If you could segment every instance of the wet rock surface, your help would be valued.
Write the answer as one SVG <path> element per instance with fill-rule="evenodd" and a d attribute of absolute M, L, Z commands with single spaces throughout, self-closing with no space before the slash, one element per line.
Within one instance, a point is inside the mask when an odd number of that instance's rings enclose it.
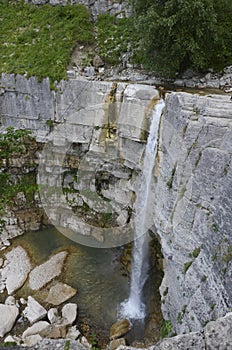
<path fill-rule="evenodd" d="M 130 322 L 126 319 L 122 320 L 121 320 L 112 325 L 111 329 L 110 330 L 110 339 L 112 340 L 117 339 L 123 336 L 130 331 L 131 327 L 131 326 Z"/>
<path fill-rule="evenodd" d="M 37 290 L 43 287 L 44 286 L 53 279 L 61 274 L 61 273 L 65 259 L 66 258 L 68 253 L 66 252 L 61 252 L 53 256 L 47 261 L 39 266 L 38 266 L 31 271 L 29 275 L 29 285 L 32 290 Z"/>
<path fill-rule="evenodd" d="M 54 305 L 59 305 L 69 299 L 77 293 L 77 290 L 66 284 L 62 283 L 57 283 L 56 285 L 50 288 L 49 293 L 46 299 L 47 302 Z"/>

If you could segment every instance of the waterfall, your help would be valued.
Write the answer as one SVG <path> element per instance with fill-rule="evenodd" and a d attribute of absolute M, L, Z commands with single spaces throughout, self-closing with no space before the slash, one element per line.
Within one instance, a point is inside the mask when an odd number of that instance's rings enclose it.
<path fill-rule="evenodd" d="M 145 305 L 143 302 L 142 297 L 143 287 L 147 279 L 149 266 L 148 255 L 148 250 L 149 244 L 147 232 L 149 228 L 147 224 L 147 212 L 149 201 L 150 187 L 153 173 L 153 169 L 157 152 L 157 143 L 160 119 L 164 105 L 164 101 L 161 99 L 156 105 L 152 113 L 151 123 L 144 158 L 141 184 L 136 194 L 135 209 L 135 220 L 134 224 L 135 236 L 133 251 L 130 292 L 129 299 L 121 304 L 120 315 L 121 317 L 125 317 L 132 319 L 143 320 L 145 316 Z"/>

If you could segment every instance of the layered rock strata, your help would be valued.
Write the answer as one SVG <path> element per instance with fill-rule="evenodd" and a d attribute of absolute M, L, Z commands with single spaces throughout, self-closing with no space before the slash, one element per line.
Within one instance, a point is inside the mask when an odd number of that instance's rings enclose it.
<path fill-rule="evenodd" d="M 43 207 L 50 212 L 50 219 L 68 229 L 78 228 L 84 239 L 90 238 L 89 244 L 104 246 L 105 242 L 116 245 L 119 241 L 108 241 L 104 230 L 110 228 L 112 239 L 120 236 L 120 229 L 124 236 L 133 228 L 133 207 L 136 189 L 139 184 L 147 135 L 149 128 L 150 112 L 159 96 L 155 88 L 151 86 L 104 82 L 98 82 L 76 79 L 60 83 L 56 92 L 50 90 L 48 79 L 39 84 L 35 78 L 27 79 L 21 76 L 3 75 L 1 80 L 0 109 L 3 128 L 10 125 L 19 128 L 27 128 L 34 131 L 38 142 L 51 143 L 53 155 L 45 165 L 39 180 L 42 185 L 55 186 L 59 179 L 55 170 L 62 168 L 63 183 L 61 187 L 66 190 L 58 194 L 62 204 L 61 211 L 49 211 L 57 193 L 51 193 L 51 203 L 47 202 Z M 173 331 L 179 333 L 191 331 L 198 331 L 210 320 L 223 316 L 231 307 L 231 290 L 230 286 L 231 274 L 232 246 L 230 230 L 231 188 L 231 102 L 229 96 L 221 95 L 200 96 L 186 93 L 171 93 L 166 96 L 166 106 L 161 122 L 158 152 L 150 201 L 152 229 L 160 238 L 165 259 L 165 275 L 161 288 L 163 316 L 172 323 Z M 63 215 L 68 204 L 75 216 Z M 56 167 L 60 155 L 64 165 Z"/>
<path fill-rule="evenodd" d="M 164 277 L 161 288 L 162 306 L 164 317 L 172 322 L 175 332 L 180 333 L 200 330 L 202 326 L 210 320 L 223 316 L 231 308 L 232 302 L 231 288 L 232 258 L 231 214 L 232 192 L 231 188 L 232 168 L 231 161 L 232 151 L 232 116 L 231 101 L 229 96 L 212 95 L 201 96 L 184 93 L 173 93 L 167 96 L 165 111 L 161 122 L 159 148 L 155 173 L 155 182 L 152 190 L 153 199 L 154 226 L 161 239 L 162 250 L 165 258 Z"/>

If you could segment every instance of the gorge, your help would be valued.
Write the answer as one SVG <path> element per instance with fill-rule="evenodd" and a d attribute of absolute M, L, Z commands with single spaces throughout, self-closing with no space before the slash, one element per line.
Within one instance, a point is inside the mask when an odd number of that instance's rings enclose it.
<path fill-rule="evenodd" d="M 134 217 L 135 194 L 139 184 L 149 128 L 149 112 L 160 98 L 159 93 L 152 85 L 91 81 L 83 79 L 72 79 L 60 82 L 57 91 L 50 90 L 48 78 L 39 83 L 34 77 L 28 79 L 19 75 L 2 74 L 0 85 L 0 108 L 2 131 L 9 126 L 19 129 L 25 128 L 33 131 L 38 144 L 45 144 L 50 139 L 52 143 L 52 152 L 49 160 L 39 177 L 40 184 L 49 182 L 51 190 L 59 181 L 57 174 L 57 160 L 61 160 L 64 192 L 43 192 L 46 199 L 41 209 L 41 202 L 35 194 L 35 209 L 25 210 L 25 197 L 22 193 L 15 202 L 13 208 L 8 206 L 4 216 L 5 224 L 0 238 L 3 248 L 7 240 L 28 230 L 37 229 L 47 221 L 43 208 L 54 225 L 66 229 L 61 232 L 80 243 L 96 247 L 110 247 L 125 244 L 133 240 L 131 227 Z M 164 319 L 171 323 L 173 333 L 199 332 L 206 323 L 224 316 L 231 309 L 231 249 L 232 245 L 230 232 L 231 162 L 231 105 L 230 96 L 213 94 L 203 95 L 180 92 L 167 92 L 165 99 L 165 106 L 160 123 L 157 152 L 149 196 L 150 233 L 159 238 L 164 259 L 164 276 L 160 289 Z M 14 169 L 22 168 L 23 158 L 14 160 L 11 164 Z M 52 211 L 54 202 L 62 206 L 62 212 Z M 67 198 L 74 209 L 75 215 L 70 215 L 70 207 L 67 212 Z M 70 237 L 73 227 L 82 234 L 74 237 Z M 62 152 L 65 146 L 68 150 L 66 158 Z M 167 341 L 175 342 L 175 337 Z"/>

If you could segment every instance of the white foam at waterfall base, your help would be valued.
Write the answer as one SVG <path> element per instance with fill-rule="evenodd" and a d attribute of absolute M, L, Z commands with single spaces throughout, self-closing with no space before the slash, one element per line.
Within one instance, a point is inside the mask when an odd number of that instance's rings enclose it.
<path fill-rule="evenodd" d="M 134 234 L 135 236 L 133 251 L 131 275 L 131 282 L 129 299 L 124 302 L 120 305 L 119 316 L 121 318 L 128 318 L 132 320 L 144 320 L 146 313 L 146 308 L 142 299 L 143 295 L 143 288 L 148 275 L 149 265 L 149 259 L 148 252 L 149 242 L 148 235 L 146 234 L 149 228 L 147 224 L 147 213 L 152 176 L 157 152 L 157 143 L 160 119 L 164 105 L 164 101 L 161 99 L 156 105 L 152 113 L 152 118 L 144 158 L 141 182 L 140 187 L 136 193 L 135 210 Z"/>

